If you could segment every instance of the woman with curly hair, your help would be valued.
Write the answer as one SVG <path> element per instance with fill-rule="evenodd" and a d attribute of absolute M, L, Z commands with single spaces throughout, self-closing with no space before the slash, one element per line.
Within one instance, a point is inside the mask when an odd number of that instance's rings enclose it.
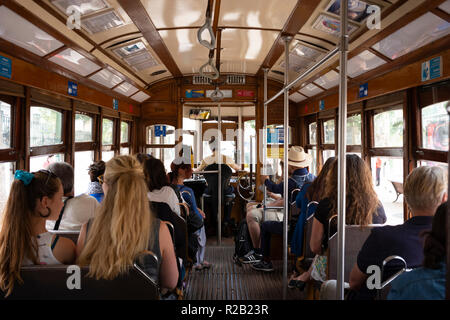
<path fill-rule="evenodd" d="M 358 225 L 365 226 L 371 224 L 384 224 L 386 221 L 386 216 L 382 205 L 378 198 L 373 186 L 372 177 L 370 170 L 359 156 L 355 155 L 346 155 L 346 198 L 345 225 Z M 318 281 L 326 281 L 326 266 L 327 262 L 324 254 L 328 246 L 328 240 L 337 230 L 335 222 L 329 227 L 329 220 L 332 216 L 337 215 L 337 204 L 338 198 L 337 191 L 338 183 L 337 179 L 338 165 L 339 159 L 333 162 L 326 179 L 324 197 L 318 204 L 314 217 L 310 242 L 311 249 L 316 255 L 313 263 L 309 271 L 304 273 L 299 277 L 300 283 L 295 284 L 297 288 L 303 289 L 307 280 L 311 277 Z M 330 228 L 330 234 L 327 233 Z"/>

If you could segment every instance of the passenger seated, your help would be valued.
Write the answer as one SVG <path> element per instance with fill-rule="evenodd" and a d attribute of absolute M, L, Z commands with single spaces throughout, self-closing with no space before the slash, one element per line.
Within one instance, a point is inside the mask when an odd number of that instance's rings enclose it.
<path fill-rule="evenodd" d="M 16 281 L 22 281 L 20 274 L 20 268 L 25 265 L 64 264 L 71 264 L 75 259 L 75 245 L 71 240 L 50 234 L 45 227 L 46 220 L 56 220 L 64 204 L 62 200 L 63 194 L 63 188 L 59 179 L 51 171 L 43 170 L 33 173 L 17 170 L 15 176 L 3 214 L 2 227 L 0 233 L 0 290 L 7 296 L 11 294 Z"/>
<path fill-rule="evenodd" d="M 103 188 L 105 195 L 102 205 L 97 215 L 82 227 L 77 245 L 78 264 L 82 266 L 90 266 L 89 276 L 98 279 L 113 279 L 128 271 L 128 267 L 132 265 L 136 256 L 146 250 L 153 252 L 158 257 L 158 268 L 154 272 L 160 278 L 156 280 L 163 292 L 167 290 L 171 291 L 176 287 L 178 276 L 177 262 L 171 237 L 167 226 L 154 216 L 149 207 L 147 193 L 147 189 L 141 164 L 133 157 L 124 155 L 116 157 L 107 162 L 104 177 Z"/>
<path fill-rule="evenodd" d="M 433 167 L 423 166 L 415 169 L 409 174 L 406 180 L 404 188 L 404 198 L 411 212 L 412 217 L 401 225 L 391 226 L 387 226 L 372 229 L 371 233 L 365 242 L 358 255 L 357 262 L 352 269 L 349 280 L 353 299 L 373 299 L 376 295 L 376 290 L 369 290 L 366 285 L 366 280 L 369 276 L 366 272 L 367 268 L 372 265 L 378 265 L 381 269 L 383 260 L 392 255 L 400 255 L 406 262 L 408 268 L 415 268 L 421 266 L 423 261 L 423 242 L 420 235 L 423 231 L 431 230 L 432 224 L 432 218 L 438 206 L 447 200 L 447 172 L 439 167 Z M 394 271 L 392 265 L 390 270 L 386 269 L 388 278 Z"/>
<path fill-rule="evenodd" d="M 255 251 L 251 251 L 241 259 L 242 263 L 250 263 L 255 264 L 260 263 L 265 265 L 255 265 L 251 267 L 267 271 L 272 269 L 268 263 L 261 262 L 262 256 L 260 245 L 261 224 L 265 221 L 276 221 L 282 223 L 283 219 L 283 209 L 272 209 L 266 210 L 266 216 L 264 221 L 264 211 L 261 204 L 256 206 L 252 205 L 247 205 L 247 214 L 246 218 L 250 235 Z M 302 147 L 294 146 L 288 150 L 288 172 L 289 176 L 288 185 L 288 194 L 290 195 L 295 188 L 300 188 L 306 183 L 314 180 L 315 176 L 307 171 L 312 159 L 311 155 L 307 154 Z M 282 180 L 278 185 L 269 180 L 267 175 L 260 178 L 266 186 L 269 192 L 280 194 L 283 196 L 277 200 L 267 204 L 267 206 L 284 206 L 284 183 Z"/>
<path fill-rule="evenodd" d="M 191 163 L 187 164 L 183 161 L 176 161 L 179 163 L 172 162 L 171 167 L 171 173 L 172 183 L 176 185 L 182 196 L 192 211 L 192 213 L 200 216 L 205 220 L 205 214 L 201 209 L 197 207 L 194 191 L 190 188 L 184 185 L 184 180 L 192 177 L 192 168 Z M 211 267 L 210 263 L 204 259 L 206 240 L 205 226 L 204 225 L 192 235 L 189 241 L 189 246 L 195 255 L 195 257 L 192 257 L 194 261 L 194 269 L 197 270 L 206 269 Z"/>
<path fill-rule="evenodd" d="M 203 171 L 210 165 L 215 164 L 219 164 L 219 158 L 216 152 L 217 146 L 218 144 L 215 137 L 213 135 L 209 141 L 209 146 L 213 154 L 203 159 L 199 167 L 194 171 Z M 223 230 L 227 230 L 232 224 L 231 217 L 232 207 L 232 203 L 224 204 Z M 237 172 L 241 170 L 240 166 L 235 163 L 231 158 L 223 154 L 221 163 L 227 165 L 231 168 Z M 224 195 L 234 195 L 234 188 L 230 185 L 229 185 L 222 191 Z M 217 221 L 215 216 L 213 216 L 212 223 L 216 225 L 215 221 Z M 209 194 L 214 191 L 212 190 L 205 191 Z"/>
<path fill-rule="evenodd" d="M 447 201 L 439 206 L 433 218 L 432 227 L 431 231 L 424 232 L 423 235 L 425 237 L 424 248 L 424 255 L 423 266 L 408 272 L 402 274 L 392 282 L 388 297 L 389 300 L 444 300 L 446 291 L 446 265 L 445 261 L 446 257 L 446 229 Z"/>
<path fill-rule="evenodd" d="M 99 162 L 95 162 L 89 166 L 88 172 L 90 177 L 91 182 L 89 183 L 88 188 L 87 194 L 93 197 L 94 197 L 100 204 L 103 199 L 104 195 L 102 187 L 99 178 L 102 179 L 105 169 L 105 162 L 103 161 L 97 161 Z"/>
<path fill-rule="evenodd" d="M 311 201 L 319 201 L 323 198 L 323 194 L 325 189 L 325 183 L 327 175 L 335 158 L 328 158 L 316 179 L 312 182 L 308 182 L 304 184 L 296 198 L 296 206 L 301 209 L 291 241 L 291 253 L 297 256 L 301 256 L 303 254 L 303 233 L 306 221 L 306 219 L 314 213 L 316 206 L 312 206 L 307 210 L 308 203 Z M 265 268 L 266 271 L 271 269 L 272 264 L 269 259 L 271 235 L 274 234 L 283 234 L 283 223 L 276 221 L 265 221 L 261 226 L 261 247 L 263 256 L 263 260 L 269 268 Z M 302 285 L 302 281 L 300 279 L 298 274 L 294 273 L 289 282 L 289 288 L 294 288 Z"/>
<path fill-rule="evenodd" d="M 163 202 L 167 204 L 173 212 L 180 216 L 181 215 L 180 210 L 179 201 L 177 196 L 174 190 L 170 185 L 165 169 L 164 165 L 161 160 L 153 157 L 149 157 L 144 160 L 143 167 L 144 174 L 147 185 L 149 190 L 148 197 L 149 201 L 154 202 Z"/>
<path fill-rule="evenodd" d="M 346 154 L 346 200 L 345 225 L 355 225 L 366 226 L 370 224 L 384 224 L 387 219 L 382 205 L 378 198 L 373 186 L 372 175 L 369 168 L 359 156 Z M 337 232 L 336 221 L 329 227 L 329 219 L 333 216 L 337 214 L 338 196 L 337 192 L 338 184 L 337 178 L 338 170 L 338 160 L 332 162 L 331 167 L 326 180 L 324 197 L 319 203 L 315 212 L 313 220 L 312 232 L 310 242 L 310 248 L 316 255 L 312 264 L 309 270 L 301 274 L 297 279 L 296 287 L 303 291 L 306 284 L 311 278 L 317 281 L 326 281 L 327 256 L 325 254 L 328 247 L 328 239 Z"/>
<path fill-rule="evenodd" d="M 92 218 L 93 218 L 97 209 L 100 205 L 96 199 L 86 194 L 82 194 L 78 196 L 74 197 L 74 172 L 73 168 L 70 164 L 63 162 L 55 162 L 50 164 L 48 168 L 61 180 L 64 191 L 64 206 L 59 218 L 56 222 L 48 220 L 46 225 L 48 230 L 80 230 L 82 225 Z"/>

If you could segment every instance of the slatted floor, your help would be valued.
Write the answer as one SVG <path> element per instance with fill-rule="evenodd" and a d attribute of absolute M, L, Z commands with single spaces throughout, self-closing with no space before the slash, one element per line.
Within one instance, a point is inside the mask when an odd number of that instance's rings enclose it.
<path fill-rule="evenodd" d="M 282 261 L 272 261 L 275 269 L 274 272 L 268 273 L 253 270 L 248 264 L 241 267 L 235 264 L 232 259 L 234 247 L 229 245 L 221 246 L 207 245 L 205 252 L 205 259 L 214 265 L 208 270 L 192 271 L 188 274 L 185 298 L 187 300 L 277 300 L 282 299 L 282 292 L 283 288 L 282 281 Z M 297 289 L 288 289 L 287 296 L 287 300 L 302 299 L 304 294 Z"/>

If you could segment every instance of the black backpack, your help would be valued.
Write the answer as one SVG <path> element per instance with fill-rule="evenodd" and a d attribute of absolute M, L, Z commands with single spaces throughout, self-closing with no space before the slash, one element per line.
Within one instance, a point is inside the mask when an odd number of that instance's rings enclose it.
<path fill-rule="evenodd" d="M 234 241 L 235 241 L 235 250 L 234 254 L 233 259 L 236 264 L 240 265 L 242 264 L 240 260 L 238 260 L 250 251 L 254 249 L 253 248 L 250 236 L 246 219 L 244 218 L 239 224 L 237 233 L 236 233 Z"/>

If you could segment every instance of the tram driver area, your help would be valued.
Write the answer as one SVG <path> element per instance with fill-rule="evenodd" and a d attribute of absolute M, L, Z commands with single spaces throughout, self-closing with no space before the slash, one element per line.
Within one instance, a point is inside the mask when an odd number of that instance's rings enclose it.
<path fill-rule="evenodd" d="M 178 316 L 194 311 L 222 312 L 220 306 L 196 308 L 193 301 L 222 300 L 237 311 L 242 300 L 290 300 L 298 314 L 298 300 L 441 300 L 450 298 L 450 257 L 448 196 L 450 109 L 450 0 L 0 0 L 0 300 L 186 300 L 188 305 Z M 247 305 L 275 316 L 269 303 Z M 180 309 L 164 308 L 165 316 Z"/>

